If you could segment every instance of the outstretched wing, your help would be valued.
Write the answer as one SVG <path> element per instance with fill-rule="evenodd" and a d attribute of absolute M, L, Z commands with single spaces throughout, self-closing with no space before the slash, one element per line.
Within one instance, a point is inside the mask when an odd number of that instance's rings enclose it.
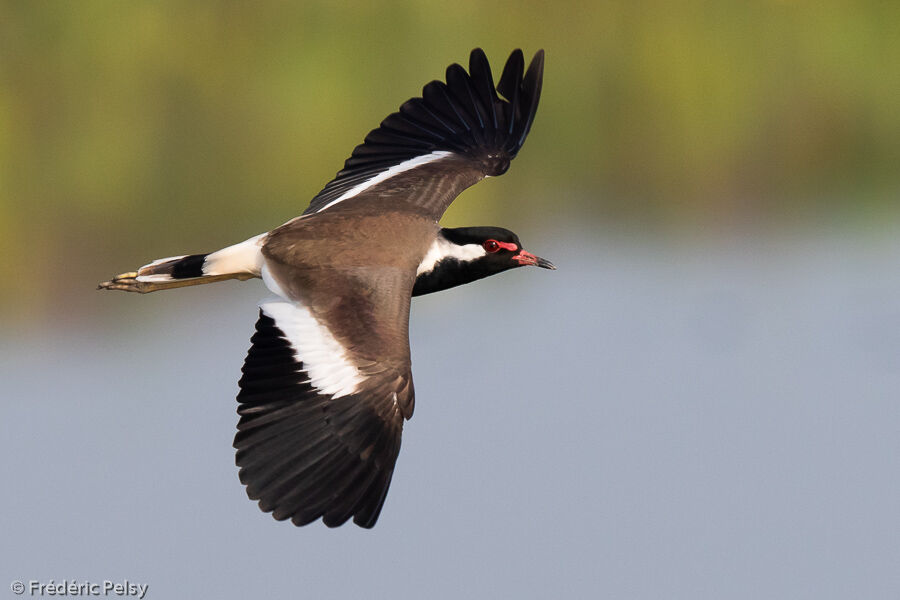
<path fill-rule="evenodd" d="M 320 212 L 339 205 L 348 210 L 357 204 L 375 201 L 409 204 L 411 209 L 429 214 L 436 222 L 459 193 L 485 177 L 503 174 L 523 144 L 532 124 L 540 97 L 543 69 L 543 52 L 538 50 L 525 74 L 522 50 L 515 50 L 506 62 L 499 84 L 495 89 L 489 64 L 482 49 L 471 51 L 468 74 L 459 64 L 452 64 L 446 71 L 446 82 L 433 81 L 424 87 L 422 97 L 410 99 L 366 136 L 364 143 L 357 146 L 341 171 L 311 202 L 304 214 Z"/>
<path fill-rule="evenodd" d="M 353 516 L 354 522 L 366 528 L 374 526 L 387 494 L 400 446 L 404 418 L 411 415 L 414 391 L 408 365 L 360 359 L 329 327 L 327 319 L 318 318 L 299 301 L 278 299 L 262 302 L 256 329 L 242 372 L 238 398 L 240 419 L 234 443 L 241 478 L 251 499 L 258 500 L 260 508 L 280 520 L 289 518 L 297 525 L 304 525 L 320 518 L 330 527 L 339 526 Z"/>

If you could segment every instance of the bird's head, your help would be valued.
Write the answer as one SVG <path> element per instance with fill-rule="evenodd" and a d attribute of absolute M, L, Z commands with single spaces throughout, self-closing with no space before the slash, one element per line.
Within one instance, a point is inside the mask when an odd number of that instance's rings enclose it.
<path fill-rule="evenodd" d="M 542 268 L 556 269 L 551 262 L 525 251 L 517 235 L 512 231 L 498 227 L 466 227 L 453 229 L 444 229 L 440 232 L 444 238 L 470 255 L 469 264 L 479 263 L 490 270 L 492 274 L 512 268 L 529 265 L 538 266 Z"/>
<path fill-rule="evenodd" d="M 442 290 L 489 276 L 509 269 L 530 265 L 548 269 L 556 269 L 552 263 L 525 250 L 516 234 L 506 229 L 497 227 L 464 227 L 441 230 L 438 237 L 420 264 L 413 295 L 420 295 Z"/>

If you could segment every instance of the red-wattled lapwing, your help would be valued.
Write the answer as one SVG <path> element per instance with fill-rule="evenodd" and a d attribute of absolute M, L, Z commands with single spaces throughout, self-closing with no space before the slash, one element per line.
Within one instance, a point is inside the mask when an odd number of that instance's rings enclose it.
<path fill-rule="evenodd" d="M 553 269 L 553 264 L 524 250 L 516 234 L 498 227 L 441 228 L 437 221 L 460 192 L 484 178 L 503 174 L 523 144 L 535 115 L 542 85 L 543 51 L 538 52 L 525 72 L 522 51 L 513 51 L 495 88 L 486 55 L 477 48 L 470 54 L 469 73 L 457 63 L 446 69 L 446 83 L 433 81 L 424 87 L 422 97 L 407 101 L 356 147 L 342 169 L 311 202 L 304 214 L 271 231 L 213 253 L 164 258 L 100 284 L 100 288 L 143 293 L 229 279 L 261 278 L 276 296 L 263 302 L 239 383 L 239 424 L 234 443 L 240 479 L 262 510 L 300 526 L 322 518 L 327 526 L 339 526 L 352 517 L 362 527 L 373 527 L 385 500 L 400 447 L 402 424 L 413 414 L 414 396 L 408 335 L 410 297 L 446 289 L 526 264 Z"/>

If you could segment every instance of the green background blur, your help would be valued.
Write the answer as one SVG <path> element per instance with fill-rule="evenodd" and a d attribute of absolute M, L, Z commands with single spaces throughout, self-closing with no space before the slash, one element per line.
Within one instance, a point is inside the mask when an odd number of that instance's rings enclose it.
<path fill-rule="evenodd" d="M 719 235 L 780 226 L 879 227 L 896 223 L 900 175 L 900 2 L 434 2 L 348 3 L 332 2 L 86 1 L 0 1 L 0 309 L 5 323 L 29 323 L 88 314 L 97 281 L 162 256 L 210 251 L 265 231 L 300 213 L 369 130 L 453 62 L 466 63 L 470 48 L 483 46 L 498 76 L 509 50 L 521 46 L 529 58 L 540 47 L 547 51 L 544 91 L 533 132 L 507 177 L 474 187 L 448 214 L 445 224 L 504 224 L 526 235 L 545 221 L 560 229 L 573 219 L 600 235 L 611 227 L 690 238 L 700 232 Z"/>

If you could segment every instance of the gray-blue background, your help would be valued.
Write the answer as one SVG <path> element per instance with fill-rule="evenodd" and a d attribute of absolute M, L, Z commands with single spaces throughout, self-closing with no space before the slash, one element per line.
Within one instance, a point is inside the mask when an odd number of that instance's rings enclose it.
<path fill-rule="evenodd" d="M 896 598 L 900 593 L 900 435 L 900 245 L 886 232 L 861 234 L 811 231 L 686 243 L 670 238 L 581 230 L 573 225 L 542 231 L 519 230 L 529 248 L 559 264 L 558 272 L 525 269 L 414 302 L 411 328 L 418 399 L 384 511 L 374 531 L 277 523 L 247 500 L 233 464 L 236 383 L 263 288 L 257 281 L 140 296 L 85 291 L 106 315 L 39 333 L 15 327 L 0 345 L 2 479 L 0 576 L 4 580 L 123 579 L 150 584 L 149 598 L 548 597 L 683 598 Z"/>

